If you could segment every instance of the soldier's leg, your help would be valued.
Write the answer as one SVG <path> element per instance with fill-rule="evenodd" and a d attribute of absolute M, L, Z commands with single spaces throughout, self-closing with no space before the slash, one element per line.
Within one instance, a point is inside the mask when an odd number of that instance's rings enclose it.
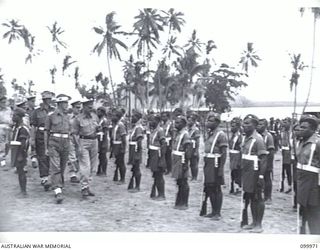
<path fill-rule="evenodd" d="M 236 176 L 236 169 L 232 169 L 234 170 L 231 170 L 230 174 L 231 180 L 231 187 L 229 192 L 230 194 L 234 193 L 234 184 Z"/>
<path fill-rule="evenodd" d="M 78 183 L 79 181 L 77 177 L 77 173 L 79 169 L 77 155 L 76 157 L 76 152 L 74 143 L 70 140 L 70 145 L 68 159 L 69 160 L 68 165 L 68 170 L 71 182 Z"/>
<path fill-rule="evenodd" d="M 104 150 L 101 152 L 101 156 L 99 158 L 99 162 L 101 165 L 101 173 L 102 175 L 106 175 L 107 173 L 107 166 L 108 162 L 107 157 L 107 152 L 108 151 Z"/>
<path fill-rule="evenodd" d="M 141 177 L 140 164 L 141 163 L 137 162 L 133 165 L 133 172 L 135 179 L 135 184 L 136 184 L 135 188 L 138 192 L 140 189 Z"/>
<path fill-rule="evenodd" d="M 206 183 L 205 186 L 205 193 L 208 198 L 209 198 L 211 207 L 211 213 L 208 214 L 204 217 L 208 217 L 211 218 L 215 215 L 214 212 L 214 201 L 215 203 L 214 197 L 213 184 L 211 183 Z"/>
<path fill-rule="evenodd" d="M 188 182 L 188 178 L 183 178 L 182 181 L 182 204 L 183 208 L 187 208 L 188 206 L 189 194 L 190 190 Z"/>
<path fill-rule="evenodd" d="M 222 195 L 221 185 L 217 184 L 214 187 L 214 198 L 213 211 L 214 215 L 213 219 L 218 220 L 220 219 L 221 215 L 221 211 L 223 199 L 223 193 Z"/>
<path fill-rule="evenodd" d="M 48 157 L 45 153 L 45 147 L 44 142 L 43 135 L 38 135 L 35 140 L 35 149 L 37 157 L 39 164 L 39 172 L 41 180 L 41 184 L 43 184 L 43 185 L 48 181 L 49 171 L 49 161 Z"/>
<path fill-rule="evenodd" d="M 150 196 L 150 198 L 155 198 L 156 194 L 157 182 L 157 172 L 155 171 L 152 176 L 154 180 L 151 191 Z"/>
<path fill-rule="evenodd" d="M 89 149 L 91 145 L 87 142 L 89 141 L 85 139 L 80 139 L 79 159 L 79 165 L 80 179 L 81 189 L 83 193 L 83 196 L 86 196 L 86 189 L 90 188 L 89 187 L 90 166 L 90 162 Z"/>
<path fill-rule="evenodd" d="M 280 192 L 284 192 L 284 187 L 285 173 L 285 164 L 282 164 L 281 180 Z"/>
<path fill-rule="evenodd" d="M 262 191 L 259 187 L 256 191 L 255 197 L 254 198 L 252 202 L 252 203 L 256 204 L 256 222 L 254 230 L 254 232 L 259 233 L 263 232 L 262 231 L 262 223 L 265 207 L 264 201 L 262 195 Z"/>
<path fill-rule="evenodd" d="M 62 139 L 60 142 L 60 164 L 61 170 L 62 180 L 64 180 L 64 176 L 65 170 L 67 166 L 69 156 L 70 144 L 68 139 Z"/>
<path fill-rule="evenodd" d="M 192 178 L 192 180 L 197 180 L 198 174 L 198 166 L 199 158 L 197 157 L 192 157 L 190 161 L 190 166 Z"/>
<path fill-rule="evenodd" d="M 166 168 L 167 166 L 166 172 L 165 174 L 167 175 L 172 172 L 172 151 L 170 147 L 168 147 L 166 151 L 165 157 L 166 161 Z"/>
<path fill-rule="evenodd" d="M 288 188 L 287 192 L 290 192 L 291 190 L 292 181 L 292 177 L 291 166 L 292 168 L 291 164 L 287 164 L 286 168 L 287 182 L 289 187 Z"/>
<path fill-rule="evenodd" d="M 177 196 L 176 194 L 175 208 L 179 208 L 182 204 L 182 193 L 181 195 L 182 191 L 182 179 L 177 179 L 176 184 L 177 182 L 178 189 Z"/>
<path fill-rule="evenodd" d="M 308 223 L 310 234 L 315 234 L 320 235 L 320 206 L 307 206 L 306 209 L 306 220 Z"/>
<path fill-rule="evenodd" d="M 88 189 L 92 181 L 92 177 L 94 173 L 96 173 L 98 165 L 98 141 L 96 140 L 90 140 L 89 143 L 90 147 L 88 151 L 89 151 L 89 172 L 88 185 Z M 92 196 L 94 196 L 94 194 L 88 190 L 89 191 L 89 195 Z"/>
<path fill-rule="evenodd" d="M 27 181 L 26 174 L 24 168 L 24 167 L 26 163 L 26 161 L 17 161 L 16 165 L 17 169 L 18 177 L 20 188 L 22 194 L 26 194 L 26 189 Z"/>
<path fill-rule="evenodd" d="M 117 162 L 120 172 L 120 184 L 125 182 L 126 168 L 124 158 L 124 153 L 122 153 L 117 156 Z"/>
<path fill-rule="evenodd" d="M 272 172 L 268 170 L 265 172 L 264 179 L 265 183 L 264 196 L 264 200 L 269 202 L 271 201 L 272 187 L 272 180 L 271 178 Z"/>
<path fill-rule="evenodd" d="M 160 200 L 163 199 L 165 199 L 165 182 L 163 174 L 164 174 L 162 170 L 158 171 L 158 175 L 157 177 L 158 181 L 157 182 L 158 196 Z"/>

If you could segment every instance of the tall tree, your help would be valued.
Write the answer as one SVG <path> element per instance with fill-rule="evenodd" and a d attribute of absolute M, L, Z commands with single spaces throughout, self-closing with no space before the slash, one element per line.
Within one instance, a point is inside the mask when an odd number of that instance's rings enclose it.
<path fill-rule="evenodd" d="M 105 48 L 107 52 L 107 63 L 109 75 L 110 82 L 113 94 L 114 102 L 116 102 L 116 98 L 115 89 L 111 72 L 110 61 L 113 57 L 116 59 L 121 60 L 120 52 L 119 52 L 118 48 L 119 46 L 126 50 L 127 50 L 127 45 L 116 37 L 117 35 L 122 34 L 126 34 L 128 33 L 118 30 L 122 27 L 114 20 L 115 12 L 110 12 L 112 13 L 107 14 L 105 20 L 105 30 L 101 27 L 95 27 L 93 28 L 96 33 L 102 36 L 102 41 L 97 44 L 96 45 L 93 50 L 93 51 L 98 53 L 99 57 L 104 48 Z"/>
<path fill-rule="evenodd" d="M 57 53 L 59 53 L 61 51 L 61 47 L 66 48 L 67 48 L 67 44 L 61 40 L 60 36 L 65 32 L 61 27 L 59 27 L 57 22 L 55 21 L 52 26 L 52 27 L 47 26 L 47 28 L 51 34 L 52 40 L 53 45 Z"/>
<path fill-rule="evenodd" d="M 259 61 L 261 60 L 259 56 L 257 55 L 255 50 L 253 48 L 253 43 L 248 42 L 247 45 L 247 49 L 243 51 L 240 59 L 239 63 L 242 64 L 242 67 L 245 72 L 248 73 L 250 66 L 254 67 L 258 67 L 258 65 L 257 61 Z"/>

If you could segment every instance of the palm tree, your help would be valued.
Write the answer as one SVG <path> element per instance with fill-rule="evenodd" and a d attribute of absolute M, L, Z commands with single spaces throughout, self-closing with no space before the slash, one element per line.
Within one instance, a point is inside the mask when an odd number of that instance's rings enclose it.
<path fill-rule="evenodd" d="M 179 33 L 181 32 L 181 28 L 185 23 L 185 21 L 183 17 L 185 15 L 181 12 L 174 12 L 176 11 L 172 8 L 171 8 L 166 12 L 167 11 L 162 11 L 165 15 L 163 19 L 167 26 L 168 24 L 169 28 L 169 34 L 168 36 L 169 38 L 172 30 L 175 31 L 175 30 L 179 32 Z"/>
<path fill-rule="evenodd" d="M 314 18 L 313 19 L 313 37 L 312 54 L 310 74 L 310 78 L 308 92 L 306 100 L 302 112 L 304 113 L 309 101 L 310 96 L 311 92 L 311 89 L 313 81 L 313 77 L 314 61 L 315 56 L 316 38 L 316 32 L 317 20 L 320 16 L 320 8 L 318 7 L 312 7 L 311 10 L 313 14 Z M 300 9 L 301 13 L 303 13 L 304 9 Z"/>
<path fill-rule="evenodd" d="M 73 64 L 77 62 L 78 61 L 74 61 L 70 62 L 71 56 L 67 55 L 67 57 L 66 55 L 63 61 L 62 74 L 64 75 L 65 70 L 71 66 Z"/>
<path fill-rule="evenodd" d="M 201 50 L 202 45 L 203 45 L 205 44 L 201 42 L 199 38 L 197 38 L 197 34 L 196 30 L 193 30 L 192 36 L 191 37 L 188 41 L 186 45 L 183 47 L 186 47 L 188 49 L 193 49 L 195 52 L 196 48 L 200 53 L 202 49 Z"/>
<path fill-rule="evenodd" d="M 107 63 L 109 75 L 110 82 L 113 94 L 114 102 L 116 101 L 116 98 L 114 85 L 111 72 L 110 63 L 110 59 L 114 58 L 120 60 L 121 60 L 121 57 L 119 52 L 118 47 L 119 46 L 126 50 L 127 50 L 127 45 L 117 38 L 116 39 L 116 35 L 123 34 L 128 34 L 122 31 L 118 31 L 121 26 L 117 24 L 118 23 L 114 21 L 115 12 L 110 13 L 106 15 L 105 24 L 106 26 L 105 31 L 103 28 L 99 27 L 95 27 L 93 28 L 96 33 L 100 35 L 102 35 L 102 41 L 97 44 L 96 45 L 93 50 L 93 52 L 97 52 L 99 56 L 104 48 L 106 48 L 107 54 Z"/>
<path fill-rule="evenodd" d="M 151 46 L 155 49 L 160 42 L 160 31 L 163 31 L 163 26 L 165 23 L 164 18 L 159 14 L 157 9 L 147 8 L 139 10 L 140 14 L 134 17 L 137 21 L 133 25 L 134 31 L 138 32 L 138 38 L 133 44 L 133 46 L 137 46 L 137 53 L 138 57 L 142 55 L 143 57 L 143 61 L 145 61 L 147 55 L 151 55 L 152 50 Z M 149 109 L 149 85 L 147 79 L 146 88 L 146 92 L 147 94 L 146 99 L 146 104 Z M 149 71 L 149 65 L 151 57 L 150 56 L 147 60 L 147 71 Z"/>
<path fill-rule="evenodd" d="M 253 43 L 248 42 L 247 45 L 247 50 L 244 50 L 242 53 L 241 59 L 240 59 L 239 63 L 242 64 L 242 68 L 247 74 L 250 66 L 254 67 L 258 67 L 258 65 L 257 61 L 259 61 L 261 60 L 259 56 L 256 53 L 253 48 Z"/>
<path fill-rule="evenodd" d="M 60 46 L 64 48 L 68 47 L 67 46 L 67 44 L 60 39 L 60 35 L 64 33 L 65 32 L 62 28 L 58 26 L 57 22 L 54 22 L 54 23 L 51 28 L 47 26 L 48 29 L 51 34 L 52 37 L 52 41 L 55 49 L 58 54 L 60 51 Z"/>
<path fill-rule="evenodd" d="M 299 72 L 303 70 L 306 66 L 307 67 L 301 60 L 301 54 L 295 55 L 297 54 L 293 54 L 291 57 L 291 63 L 293 67 L 293 70 L 292 75 L 290 79 L 290 90 L 291 92 L 294 86 L 294 111 L 293 113 L 295 116 L 296 112 L 296 104 L 297 90 L 298 80 L 300 76 Z"/>

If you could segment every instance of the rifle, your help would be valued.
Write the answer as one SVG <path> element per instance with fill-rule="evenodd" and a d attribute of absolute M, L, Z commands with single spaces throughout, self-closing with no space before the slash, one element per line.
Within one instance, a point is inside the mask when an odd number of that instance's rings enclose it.
<path fill-rule="evenodd" d="M 207 201 L 208 197 L 205 187 L 204 188 L 202 194 L 202 203 L 200 212 L 200 216 L 205 216 L 207 213 Z"/>
<path fill-rule="evenodd" d="M 241 214 L 240 212 L 241 220 L 240 225 L 241 229 L 244 225 L 248 225 L 248 213 L 247 209 L 249 204 L 249 200 L 248 199 L 244 199 L 243 195 L 243 191 L 241 194 Z"/>
<path fill-rule="evenodd" d="M 133 173 L 129 183 L 128 188 L 129 189 L 133 189 L 134 185 L 134 176 Z"/>

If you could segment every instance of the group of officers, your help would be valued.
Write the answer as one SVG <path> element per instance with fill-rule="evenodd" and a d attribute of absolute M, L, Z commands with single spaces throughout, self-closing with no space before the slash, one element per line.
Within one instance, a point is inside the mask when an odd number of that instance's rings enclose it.
<path fill-rule="evenodd" d="M 208 113 L 205 120 L 205 131 L 201 131 L 196 113 L 189 112 L 185 115 L 181 109 L 176 109 L 171 116 L 169 112 L 143 114 L 134 110 L 129 123 L 124 110 L 115 108 L 109 110 L 103 106 L 94 109 L 94 99 L 71 100 L 69 96 L 61 94 L 54 97 L 53 93 L 46 91 L 42 93 L 42 102 L 38 108 L 34 107 L 35 96 L 28 97 L 27 101 L 17 102 L 13 112 L 10 139 L 8 143 L 11 149 L 11 163 L 17 170 L 22 195 L 26 195 L 26 169 L 27 159 L 30 155 L 32 163 L 38 165 L 41 182 L 45 191 L 54 190 L 56 204 L 63 201 L 64 174 L 66 167 L 70 174 L 70 182 L 80 183 L 82 198 L 94 196 L 91 183 L 93 175 L 107 175 L 107 153 L 109 146 L 110 156 L 115 158 L 115 169 L 113 181 L 124 185 L 126 177 L 125 155 L 128 151 L 128 164 L 132 166 L 132 174 L 128 186 L 130 192 L 140 191 L 143 145 L 142 141 L 146 137 L 147 153 L 146 167 L 150 169 L 154 180 L 149 197 L 160 201 L 165 199 L 165 175 L 171 175 L 176 181 L 178 188 L 174 208 L 182 210 L 187 209 L 190 191 L 189 180 L 194 181 L 198 179 L 199 161 L 200 155 L 204 156 L 203 167 L 204 181 L 202 205 L 200 215 L 220 221 L 223 199 L 222 185 L 225 185 L 225 165 L 228 158 L 230 169 L 230 193 L 241 194 L 242 213 L 240 225 L 243 229 L 258 233 L 263 232 L 262 223 L 266 203 L 271 205 L 272 197 L 273 165 L 275 152 L 274 137 L 266 119 L 259 119 L 254 115 L 247 115 L 243 120 L 234 117 L 231 122 L 231 135 L 220 126 L 221 120 L 219 114 Z M 294 193 L 293 208 L 299 207 L 299 211 L 311 234 L 320 234 L 320 139 L 317 133 L 318 119 L 311 115 L 302 115 L 300 121 L 295 123 L 289 118 L 283 119 L 279 146 L 282 156 L 282 178 L 280 192 Z M 252 221 L 249 225 L 247 212 L 250 204 Z M 204 144 L 203 152 L 199 152 L 200 140 L 202 136 Z M 207 199 L 211 205 L 211 213 L 207 213 Z M 283 188 L 285 177 L 288 185 L 287 189 Z M 72 108 L 70 112 L 69 103 Z"/>

